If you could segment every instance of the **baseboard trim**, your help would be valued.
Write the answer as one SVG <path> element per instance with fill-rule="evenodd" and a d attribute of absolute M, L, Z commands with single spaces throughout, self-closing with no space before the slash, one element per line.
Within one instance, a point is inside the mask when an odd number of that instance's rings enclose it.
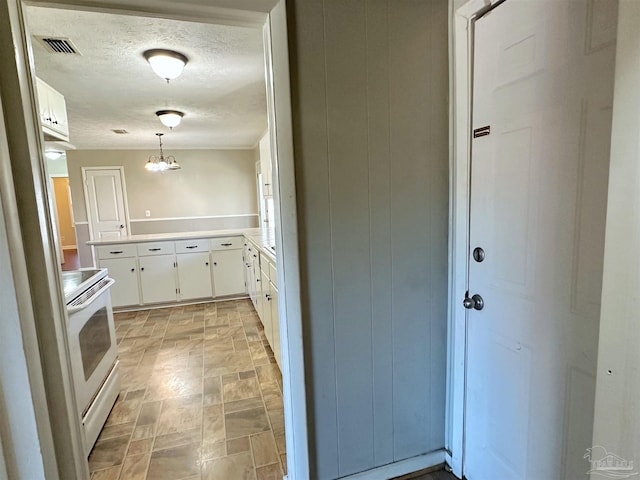
<path fill-rule="evenodd" d="M 379 467 L 363 472 L 343 477 L 340 480 L 386 480 L 419 471 L 424 469 L 445 463 L 445 450 L 443 449 Z"/>
<path fill-rule="evenodd" d="M 179 302 L 153 303 L 155 304 L 137 305 L 117 307 L 113 307 L 113 313 L 121 313 L 135 311 L 146 310 L 161 309 L 175 307 L 209 303 L 213 303 L 245 299 L 250 297 L 246 294 L 241 295 L 233 295 L 229 296 L 194 300 Z"/>

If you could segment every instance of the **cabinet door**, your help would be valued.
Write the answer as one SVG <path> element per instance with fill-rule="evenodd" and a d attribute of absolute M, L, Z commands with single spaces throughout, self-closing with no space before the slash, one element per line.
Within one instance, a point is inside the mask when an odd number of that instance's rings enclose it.
<path fill-rule="evenodd" d="M 278 297 L 278 289 L 271 282 L 270 291 L 271 296 L 269 300 L 271 311 L 271 319 L 273 334 L 273 342 L 270 343 L 275 356 L 276 362 L 282 371 L 281 360 L 281 346 L 280 323 Z"/>
<path fill-rule="evenodd" d="M 250 272 L 252 281 L 250 286 L 251 290 L 251 298 L 253 302 L 255 310 L 259 312 L 259 302 L 261 294 L 260 278 L 259 258 L 253 247 L 251 254 L 250 260 L 251 264 L 251 272 Z"/>
<path fill-rule="evenodd" d="M 216 251 L 211 254 L 213 265 L 214 293 L 216 297 L 238 294 L 243 294 L 245 290 L 243 266 L 241 249 L 232 250 Z"/>
<path fill-rule="evenodd" d="M 269 277 L 265 271 L 261 269 L 261 280 L 262 294 L 259 301 L 260 309 L 258 313 L 264 326 L 265 334 L 270 345 L 273 349 L 273 326 L 271 316 L 270 298 L 271 298 Z"/>
<path fill-rule="evenodd" d="M 177 300 L 175 267 L 175 255 L 157 255 L 159 256 L 139 257 L 140 273 L 140 279 L 142 295 L 142 301 L 144 304 L 165 302 L 174 302 Z"/>
<path fill-rule="evenodd" d="M 115 307 L 134 305 L 140 304 L 139 283 L 137 260 L 134 256 L 134 258 L 120 258 L 100 259 L 99 264 L 100 268 L 107 268 L 110 277 L 117 282 L 110 288 L 112 304 Z"/>
<path fill-rule="evenodd" d="M 213 296 L 209 252 L 199 252 L 197 253 L 187 253 L 177 255 L 177 260 L 178 286 L 180 297 L 183 300 L 211 297 Z"/>
<path fill-rule="evenodd" d="M 67 118 L 66 103 L 63 95 L 55 90 L 51 89 L 48 97 L 49 109 L 51 116 L 51 120 L 49 127 L 59 133 L 68 138 L 69 133 Z"/>

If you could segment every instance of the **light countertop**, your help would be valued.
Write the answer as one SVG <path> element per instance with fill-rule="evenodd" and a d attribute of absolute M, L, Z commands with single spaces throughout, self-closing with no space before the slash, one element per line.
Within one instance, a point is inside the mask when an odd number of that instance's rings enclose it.
<path fill-rule="evenodd" d="M 95 246 L 106 245 L 140 243 L 163 241 L 173 241 L 204 238 L 210 238 L 234 236 L 244 236 L 258 247 L 265 253 L 275 259 L 275 250 L 271 247 L 275 247 L 275 235 L 273 229 L 259 228 L 245 228 L 243 229 L 234 229 L 203 231 L 160 233 L 132 235 L 115 239 L 97 240 L 87 241 L 85 244 Z"/>

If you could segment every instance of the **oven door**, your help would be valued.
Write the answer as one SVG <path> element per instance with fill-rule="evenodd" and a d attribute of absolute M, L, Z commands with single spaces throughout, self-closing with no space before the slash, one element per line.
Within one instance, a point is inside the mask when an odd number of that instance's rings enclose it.
<path fill-rule="evenodd" d="M 114 282 L 111 278 L 101 288 L 81 304 L 68 307 L 69 324 L 68 328 L 70 349 L 73 375 L 79 414 L 83 416 L 89 407 L 91 402 L 110 372 L 117 358 L 117 344 L 109 289 Z"/>

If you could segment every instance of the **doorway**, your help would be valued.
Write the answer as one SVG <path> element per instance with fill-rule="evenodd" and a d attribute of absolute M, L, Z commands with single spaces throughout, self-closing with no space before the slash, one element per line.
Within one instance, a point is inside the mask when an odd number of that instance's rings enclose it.
<path fill-rule="evenodd" d="M 255 2 L 254 6 L 260 7 L 255 11 L 251 10 L 251 3 L 239 5 L 237 12 L 211 5 L 203 6 L 195 4 L 189 5 L 169 6 L 162 4 L 151 5 L 147 2 L 124 2 L 120 9 L 113 9 L 113 4 L 98 6 L 92 4 L 91 8 L 99 8 L 102 12 L 107 10 L 129 14 L 143 12 L 148 16 L 153 9 L 153 15 L 171 18 L 188 19 L 194 21 L 204 21 L 228 23 L 245 26 L 261 27 L 266 20 L 270 27 L 277 26 L 273 35 L 278 44 L 269 55 L 269 59 L 273 59 L 273 64 L 269 67 L 272 76 L 288 76 L 288 66 L 286 62 L 286 50 L 279 51 L 285 29 L 284 5 L 275 1 L 267 7 L 267 2 Z M 297 444 L 301 446 L 298 460 L 295 465 L 298 472 L 303 472 L 306 464 L 306 422 L 304 416 L 304 386 L 302 374 L 302 346 L 296 343 L 296 352 L 292 353 L 294 368 L 296 372 L 296 388 L 292 388 L 288 385 L 289 377 L 289 359 L 285 340 L 284 355 L 284 379 L 289 397 L 295 399 L 297 415 L 294 421 L 288 413 L 287 423 L 294 422 L 303 429 L 297 434 Z M 295 197 L 293 193 L 293 163 L 288 155 L 292 149 L 286 144 L 291 135 L 276 112 L 272 111 L 270 115 L 275 120 L 273 137 L 277 133 L 282 139 L 274 147 L 280 155 L 274 155 L 285 168 L 279 169 L 283 187 L 286 193 L 286 200 L 283 204 L 283 210 L 295 213 Z M 33 96 L 33 77 L 29 75 L 29 70 L 22 63 L 26 57 L 22 51 L 22 55 L 16 58 L 22 72 L 15 79 L 7 77 L 4 82 L 8 84 L 7 91 L 22 90 L 20 97 L 25 105 L 30 104 L 28 92 Z M 278 271 L 278 275 L 282 280 L 283 289 L 281 299 L 286 298 L 288 291 L 297 292 L 300 288 L 296 286 L 297 276 L 286 272 L 297 269 L 297 256 L 292 256 Z M 8 6 L 7 23 L 14 27 L 21 44 L 28 45 L 20 10 L 22 2 L 18 1 Z M 70 473 L 74 468 L 76 473 L 82 470 L 79 464 L 78 448 L 73 445 L 66 452 L 60 453 L 62 466 L 61 471 Z M 283 252 L 292 248 L 297 242 L 295 228 L 287 228 L 286 241 L 282 240 L 283 236 L 278 226 L 275 237 L 280 240 L 278 249 L 279 257 L 284 257 Z M 294 328 L 293 335 L 297 337 L 298 328 L 294 316 L 299 310 L 298 301 L 293 294 L 288 301 L 280 301 L 287 308 L 280 308 L 292 321 Z M 288 108 L 288 88 L 278 92 L 277 110 L 285 115 L 283 108 Z M 38 135 L 31 132 L 32 136 L 23 139 L 22 147 L 38 151 Z M 64 409 L 65 398 L 69 398 L 68 391 L 57 397 L 59 401 L 49 408 L 55 412 L 57 408 Z M 59 383 L 57 388 L 52 382 L 51 386 L 57 393 L 66 389 L 64 383 Z M 51 221 L 46 213 L 42 213 L 44 225 Z M 20 171 L 24 181 L 29 181 L 29 173 Z M 30 127 L 29 122 L 25 122 L 25 129 L 31 129 L 38 123 L 34 121 Z M 52 288 L 43 290 L 56 296 L 56 288 Z M 65 438 L 63 433 L 53 432 L 57 439 Z M 287 222 L 295 222 L 295 215 L 287 216 Z M 44 191 L 46 186 L 36 185 L 36 190 L 41 187 Z M 293 435 L 292 431 L 288 429 L 286 436 Z M 57 4 L 63 6 L 68 3 L 63 1 Z M 67 2 L 77 7 L 76 2 Z M 48 269 L 52 268 L 52 264 L 47 264 Z M 25 112 L 29 111 L 29 107 L 25 107 Z M 34 168 L 36 176 L 38 168 Z M 275 3 L 275 8 L 269 13 Z M 296 451 L 291 447 L 290 452 Z"/>
<path fill-rule="evenodd" d="M 123 167 L 107 168 L 93 168 L 83 167 L 82 171 L 84 192 L 90 231 L 90 239 L 95 240 L 117 239 L 128 236 L 129 229 L 127 212 L 126 191 L 124 176 L 124 171 Z"/>
<path fill-rule="evenodd" d="M 62 270 L 76 270 L 80 268 L 80 263 L 78 254 L 76 237 L 72 206 L 72 200 L 70 190 L 68 177 L 52 177 L 53 187 L 57 216 L 59 240 L 63 252 Z"/>
<path fill-rule="evenodd" d="M 582 457 L 591 445 L 605 225 L 615 53 L 615 29 L 610 28 L 610 14 L 600 2 L 534 2 L 507 0 L 474 21 L 469 218 L 466 301 L 466 370 L 463 473 L 470 480 L 492 477 L 516 479 L 578 478 L 590 468 Z"/>

